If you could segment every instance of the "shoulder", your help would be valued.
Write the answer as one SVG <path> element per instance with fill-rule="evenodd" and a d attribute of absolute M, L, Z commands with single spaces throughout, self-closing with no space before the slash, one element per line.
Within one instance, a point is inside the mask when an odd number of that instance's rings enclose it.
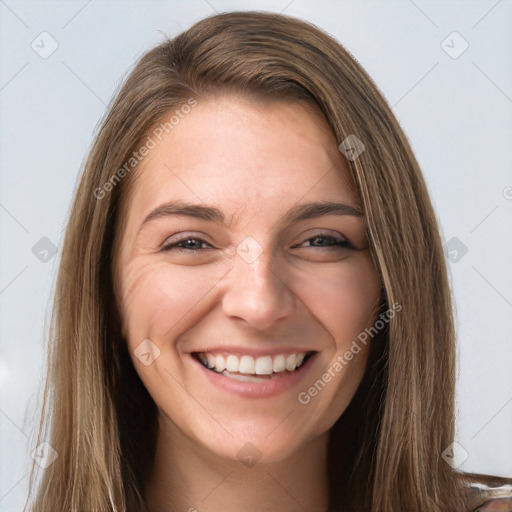
<path fill-rule="evenodd" d="M 512 478 L 507 478 L 481 474 L 471 473 L 459 473 L 460 477 L 467 490 L 468 500 L 472 507 L 469 512 L 512 512 Z"/>

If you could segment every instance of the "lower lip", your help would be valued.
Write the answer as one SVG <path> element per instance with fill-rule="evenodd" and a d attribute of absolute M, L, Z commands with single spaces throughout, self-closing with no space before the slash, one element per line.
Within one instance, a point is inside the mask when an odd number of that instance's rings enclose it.
<path fill-rule="evenodd" d="M 228 392 L 236 394 L 240 396 L 254 398 L 266 398 L 278 395 L 285 392 L 298 384 L 308 372 L 311 366 L 313 361 L 318 353 L 314 353 L 308 359 L 300 368 L 291 373 L 285 372 L 276 374 L 270 379 L 264 379 L 260 382 L 249 382 L 239 381 L 223 375 L 207 368 L 191 354 L 190 357 L 208 381 L 210 383 Z"/>

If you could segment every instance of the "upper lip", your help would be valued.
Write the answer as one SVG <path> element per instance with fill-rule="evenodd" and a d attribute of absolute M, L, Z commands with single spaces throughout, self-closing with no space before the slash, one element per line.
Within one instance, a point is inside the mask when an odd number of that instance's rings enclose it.
<path fill-rule="evenodd" d="M 217 345 L 215 346 L 206 346 L 202 348 L 192 349 L 194 350 L 187 351 L 192 354 L 205 353 L 227 353 L 240 356 L 247 355 L 254 357 L 261 357 L 259 356 L 286 354 L 284 355 L 293 354 L 316 352 L 316 351 L 303 347 L 282 346 L 278 347 L 274 346 L 270 346 L 265 348 L 253 348 L 238 346 L 233 346 Z"/>

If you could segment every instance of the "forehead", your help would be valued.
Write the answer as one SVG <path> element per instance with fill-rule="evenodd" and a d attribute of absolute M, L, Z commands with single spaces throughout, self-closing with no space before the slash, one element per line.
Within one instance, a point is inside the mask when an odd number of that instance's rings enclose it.
<path fill-rule="evenodd" d="M 223 205 L 234 212 L 242 208 L 245 212 L 261 213 L 262 209 L 296 203 L 303 197 L 310 199 L 345 200 L 354 204 L 359 204 L 349 171 L 338 149 L 335 138 L 321 113 L 296 101 L 256 100 L 233 95 L 222 95 L 199 100 L 197 105 L 168 133 L 164 133 L 134 172 L 128 210 L 131 217 L 139 217 L 156 205 L 174 199 Z"/>

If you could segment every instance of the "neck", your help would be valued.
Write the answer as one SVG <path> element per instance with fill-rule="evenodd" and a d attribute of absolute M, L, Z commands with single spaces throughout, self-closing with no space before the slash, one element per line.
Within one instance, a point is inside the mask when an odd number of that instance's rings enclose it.
<path fill-rule="evenodd" d="M 200 447 L 185 436 L 167 419 L 160 422 L 154 463 L 145 488 L 146 509 L 151 512 L 202 512 L 206 509 L 210 512 L 260 512 L 265 509 L 280 512 L 326 512 L 328 507 L 327 468 L 327 449 L 328 433 L 311 441 L 286 460 L 267 464 L 256 464 L 249 468 L 239 461 L 223 459 Z"/>

